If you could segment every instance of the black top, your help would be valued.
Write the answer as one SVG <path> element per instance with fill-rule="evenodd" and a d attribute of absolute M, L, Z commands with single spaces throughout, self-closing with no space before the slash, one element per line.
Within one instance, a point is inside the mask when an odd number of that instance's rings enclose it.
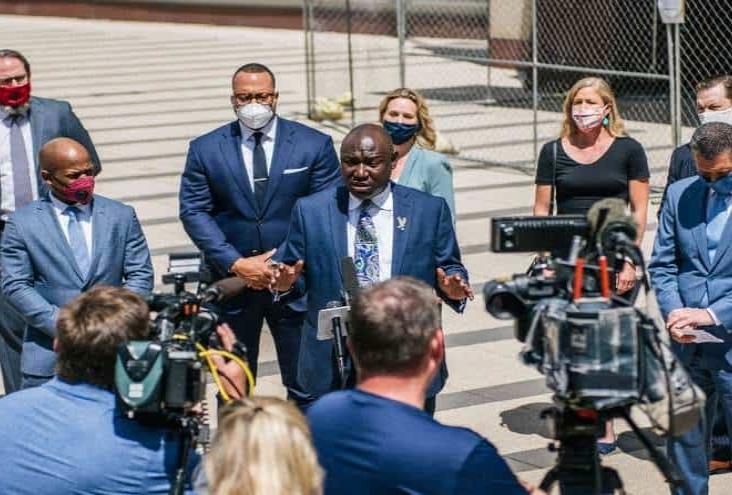
<path fill-rule="evenodd" d="M 627 204 L 629 200 L 629 181 L 647 179 L 650 175 L 646 155 L 640 143 L 629 137 L 615 139 L 608 149 L 598 160 L 591 164 L 582 164 L 569 157 L 565 152 L 560 140 L 549 142 L 543 146 L 539 156 L 535 184 L 540 185 L 551 185 L 553 173 L 553 143 L 557 142 L 557 157 L 555 181 L 557 210 L 557 214 L 585 214 L 595 202 L 601 199 L 612 197 L 622 198 Z"/>

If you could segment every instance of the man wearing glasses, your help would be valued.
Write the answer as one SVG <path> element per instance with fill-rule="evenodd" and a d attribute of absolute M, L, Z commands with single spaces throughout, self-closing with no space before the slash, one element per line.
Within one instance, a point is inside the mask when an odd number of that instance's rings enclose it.
<path fill-rule="evenodd" d="M 276 248 L 285 238 L 296 199 L 326 189 L 340 180 L 339 162 L 330 136 L 276 115 L 278 97 L 274 73 L 264 65 L 251 63 L 242 66 L 233 74 L 231 104 L 238 119 L 191 141 L 180 187 L 180 217 L 187 233 L 204 255 L 216 279 L 236 275 L 246 282 L 247 289 L 222 307 L 224 318 L 247 348 L 250 365 L 256 375 L 260 332 L 265 319 L 273 336 L 283 383 L 288 391 L 288 397 L 301 405 L 308 404 L 308 398 L 296 382 L 297 362 L 305 307 L 302 301 L 280 303 L 269 290 L 274 276 L 271 258 Z"/>

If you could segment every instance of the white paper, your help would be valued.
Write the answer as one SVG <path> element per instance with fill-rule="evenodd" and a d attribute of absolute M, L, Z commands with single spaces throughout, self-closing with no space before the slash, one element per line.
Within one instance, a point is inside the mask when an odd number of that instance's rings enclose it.
<path fill-rule="evenodd" d="M 678 331 L 684 335 L 687 335 L 695 337 L 692 343 L 722 343 L 725 342 L 712 334 L 703 330 L 697 329 L 691 327 L 679 328 Z"/>

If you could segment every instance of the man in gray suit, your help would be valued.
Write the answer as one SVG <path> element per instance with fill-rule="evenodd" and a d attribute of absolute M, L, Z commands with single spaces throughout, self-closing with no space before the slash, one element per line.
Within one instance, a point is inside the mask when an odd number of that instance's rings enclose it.
<path fill-rule="evenodd" d="M 96 174 L 100 171 L 100 162 L 89 135 L 67 102 L 31 96 L 31 72 L 29 63 L 23 55 L 13 50 L 0 49 L 0 239 L 10 213 L 47 193 L 46 186 L 41 177 L 37 157 L 42 146 L 53 138 L 67 136 L 79 142 L 90 152 Z M 20 317 L 0 294 L 0 368 L 6 392 L 16 391 L 20 384 L 20 353 L 24 323 Z"/>
<path fill-rule="evenodd" d="M 23 389 L 42 384 L 53 376 L 55 361 L 52 345 L 59 308 L 79 294 L 96 285 L 122 286 L 145 296 L 153 288 L 153 271 L 148 246 L 132 207 L 94 194 L 94 167 L 88 152 L 80 143 L 68 138 L 57 138 L 45 144 L 39 155 L 41 174 L 49 193 L 14 212 L 8 219 L 0 246 L 1 288 L 8 301 L 22 316 L 26 326 L 22 347 L 21 365 Z"/>

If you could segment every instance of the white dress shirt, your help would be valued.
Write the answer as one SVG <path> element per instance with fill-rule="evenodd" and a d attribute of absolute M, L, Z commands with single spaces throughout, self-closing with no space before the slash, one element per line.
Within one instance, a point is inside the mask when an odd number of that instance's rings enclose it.
<path fill-rule="evenodd" d="M 77 217 L 82 229 L 90 259 L 91 261 L 92 253 L 92 202 L 85 205 L 79 204 L 69 205 L 56 198 L 53 194 L 49 194 L 51 199 L 56 216 L 67 243 L 70 245 L 69 238 L 69 215 L 63 212 L 70 206 L 76 206 L 79 210 Z"/>
<path fill-rule="evenodd" d="M 253 154 L 254 149 L 256 145 L 253 135 L 256 131 L 263 134 L 261 142 L 266 158 L 268 174 L 271 167 L 275 142 L 277 125 L 277 116 L 275 116 L 268 124 L 261 129 L 255 131 L 242 124 L 239 120 L 239 124 L 241 131 L 241 150 L 251 190 L 254 191 Z"/>
<path fill-rule="evenodd" d="M 7 114 L 0 109 L 0 220 L 7 220 L 9 214 L 15 210 L 15 197 L 10 145 L 10 131 L 9 122 L 5 121 Z M 35 167 L 35 160 L 33 154 L 33 144 L 29 118 L 26 116 L 21 118 L 20 128 L 23 137 L 30 168 L 28 171 L 31 179 L 32 196 L 34 200 L 38 198 L 38 188 Z"/>
<path fill-rule="evenodd" d="M 706 209 L 707 212 L 712 208 L 713 202 L 717 194 L 719 194 L 710 188 L 709 191 Z M 726 210 L 724 214 L 725 218 L 725 224 L 729 221 L 729 217 L 732 212 L 732 202 L 727 195 L 726 202 Z M 721 325 L 721 321 L 720 321 L 715 313 L 711 308 L 707 307 L 707 311 L 716 325 Z M 701 302 L 706 302 L 708 305 L 708 294 L 705 294 L 704 299 L 705 300 Z"/>
<path fill-rule="evenodd" d="M 394 226 L 393 213 L 393 198 L 390 185 L 388 183 L 386 189 L 371 199 L 373 204 L 368 211 L 372 217 L 378 240 L 380 281 L 388 280 L 391 276 L 393 244 L 393 230 Z M 358 224 L 362 200 L 349 193 L 347 240 L 348 255 L 353 257 L 355 253 L 355 242 L 356 228 Z"/>

